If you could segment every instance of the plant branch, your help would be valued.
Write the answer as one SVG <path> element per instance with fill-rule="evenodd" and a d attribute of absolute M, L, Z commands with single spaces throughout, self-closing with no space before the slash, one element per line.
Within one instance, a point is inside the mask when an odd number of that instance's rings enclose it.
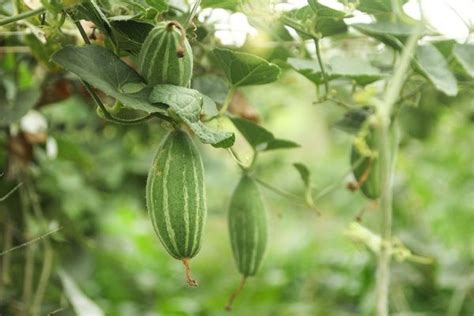
<path fill-rule="evenodd" d="M 317 215 L 321 215 L 321 213 L 319 209 L 313 204 L 311 204 L 311 200 L 306 198 L 307 197 L 301 197 L 293 193 L 280 189 L 265 181 L 256 177 L 252 178 L 259 183 L 261 185 L 271 191 L 279 195 L 295 202 L 296 202 L 296 204 L 304 206 L 312 210 L 316 211 Z"/>
<path fill-rule="evenodd" d="M 421 34 L 422 27 L 420 22 L 417 27 L 408 40 L 406 47 L 404 48 L 400 59 L 395 68 L 395 72 L 384 95 L 383 101 L 378 103 L 377 112 L 379 124 L 377 129 L 378 137 L 378 142 L 377 146 L 379 155 L 381 192 L 380 204 L 381 214 L 381 230 L 380 235 L 383 241 L 379 255 L 376 276 L 376 314 L 379 316 L 389 316 L 389 300 L 390 272 L 391 250 L 385 245 L 391 241 L 392 211 L 392 202 L 393 194 L 392 187 L 395 157 L 396 153 L 391 147 L 390 116 L 394 105 L 399 98 L 401 89 L 419 38 Z"/>
<path fill-rule="evenodd" d="M 52 234 L 53 234 L 62 229 L 62 227 L 60 227 L 55 229 L 54 229 L 44 234 L 33 239 L 16 246 L 5 250 L 2 252 L 0 252 L 0 257 L 11 252 L 30 245 Z"/>
<path fill-rule="evenodd" d="M 31 314 L 34 316 L 40 315 L 41 307 L 49 280 L 52 272 L 54 256 L 54 252 L 48 240 L 44 240 L 44 247 L 45 245 L 43 264 L 38 283 L 33 299 L 31 310 Z"/>
<path fill-rule="evenodd" d="M 362 163 L 365 158 L 366 157 L 360 157 L 351 167 L 348 171 L 343 174 L 339 179 L 327 186 L 323 189 L 315 196 L 314 200 L 317 201 L 321 199 L 325 196 L 331 192 L 346 179 L 346 177 L 353 173 L 353 170 L 357 168 Z"/>
<path fill-rule="evenodd" d="M 19 21 L 27 18 L 41 14 L 45 12 L 47 8 L 41 7 L 40 8 L 33 10 L 21 13 L 20 14 L 5 18 L 0 20 L 0 26 L 2 26 Z"/>

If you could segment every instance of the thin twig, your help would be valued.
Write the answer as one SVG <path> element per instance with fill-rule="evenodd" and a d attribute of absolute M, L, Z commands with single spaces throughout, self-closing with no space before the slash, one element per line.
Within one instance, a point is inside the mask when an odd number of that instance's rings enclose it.
<path fill-rule="evenodd" d="M 6 194 L 4 196 L 0 198 L 0 202 L 3 202 L 4 201 L 11 195 L 20 187 L 22 186 L 22 183 L 21 182 L 19 183 L 12 189 Z"/>
<path fill-rule="evenodd" d="M 21 244 L 6 250 L 0 253 L 0 257 L 6 254 L 19 249 L 30 245 L 52 234 L 53 234 L 62 229 L 62 227 L 58 227 L 60 228 L 56 228 L 40 236 Z"/>
<path fill-rule="evenodd" d="M 347 171 L 334 182 L 327 186 L 323 189 L 315 196 L 314 200 L 317 201 L 319 200 L 328 194 L 332 191 L 344 181 L 347 177 L 348 176 L 354 172 L 352 171 L 361 165 L 364 159 L 364 157 L 360 157 L 351 167 L 348 171 Z"/>
<path fill-rule="evenodd" d="M 30 17 L 44 13 L 46 10 L 43 6 L 39 8 L 34 10 L 28 11 L 21 13 L 20 14 L 5 18 L 0 20 L 0 26 L 2 26 L 19 21 Z"/>
<path fill-rule="evenodd" d="M 198 9 L 201 2 L 201 0 L 196 0 L 193 5 L 193 6 L 190 11 L 189 11 L 185 21 L 184 28 L 187 28 L 193 19 L 196 14 Z"/>

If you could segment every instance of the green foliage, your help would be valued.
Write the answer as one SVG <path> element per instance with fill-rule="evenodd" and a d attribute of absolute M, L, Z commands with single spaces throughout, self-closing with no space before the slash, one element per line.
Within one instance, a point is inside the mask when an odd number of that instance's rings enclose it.
<path fill-rule="evenodd" d="M 269 150 L 290 148 L 299 147 L 299 145 L 294 142 L 286 140 L 280 139 L 275 138 L 273 134 L 262 127 L 250 121 L 244 119 L 238 118 L 232 118 L 232 122 L 241 133 L 251 146 L 257 151 L 265 151 Z"/>
<path fill-rule="evenodd" d="M 269 63 L 265 60 L 257 56 L 246 53 L 236 52 L 226 49 L 217 48 L 213 50 L 213 55 L 219 67 L 223 70 L 228 80 L 233 87 L 238 87 L 250 85 L 257 85 L 270 83 L 278 79 L 280 75 L 280 69 L 277 65 Z"/>
<path fill-rule="evenodd" d="M 418 47 L 416 53 L 416 61 L 420 71 L 428 78 L 437 89 L 449 96 L 455 96 L 458 92 L 458 88 L 456 79 L 449 69 L 448 64 L 441 53 L 432 45 L 424 45 Z"/>
<path fill-rule="evenodd" d="M 150 96 L 150 102 L 155 103 L 160 103 L 168 105 L 172 114 L 174 114 L 187 124 L 200 139 L 202 143 L 211 144 L 216 147 L 230 147 L 234 142 L 234 134 L 229 132 L 213 130 L 203 124 L 200 120 L 200 115 L 203 102 L 203 97 L 198 91 L 182 87 L 170 85 L 156 85 L 153 90 Z M 209 103 L 214 101 L 208 99 Z"/>
<path fill-rule="evenodd" d="M 162 107 L 152 105 L 148 100 L 150 89 L 143 89 L 134 93 L 127 93 L 127 85 L 134 84 L 132 85 L 140 84 L 144 87 L 144 82 L 140 75 L 109 50 L 95 45 L 90 45 L 83 47 L 78 47 L 68 46 L 55 53 L 52 58 L 57 63 L 77 75 L 83 80 L 95 87 L 105 92 L 106 94 L 115 98 L 130 108 L 151 113 L 165 111 Z M 104 60 L 109 61 L 104 64 Z"/>

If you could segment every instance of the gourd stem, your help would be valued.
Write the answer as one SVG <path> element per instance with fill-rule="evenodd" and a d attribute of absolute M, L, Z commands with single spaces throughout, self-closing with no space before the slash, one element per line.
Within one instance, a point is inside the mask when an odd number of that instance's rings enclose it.
<path fill-rule="evenodd" d="M 197 281 L 193 279 L 192 274 L 191 276 L 191 271 L 189 263 L 189 258 L 183 258 L 182 261 L 185 268 L 185 272 L 186 280 L 189 286 L 193 287 L 197 287 L 198 285 Z"/>
<path fill-rule="evenodd" d="M 46 10 L 46 8 L 42 7 L 39 8 L 34 10 L 33 10 L 21 13 L 17 15 L 5 18 L 1 20 L 0 21 L 0 26 L 6 25 L 18 21 L 37 15 L 44 13 Z"/>
<path fill-rule="evenodd" d="M 225 310 L 230 311 L 232 310 L 232 305 L 237 296 L 239 295 L 245 285 L 247 278 L 247 276 L 242 276 L 242 278 L 238 287 L 233 291 L 229 297 L 228 301 L 225 307 Z"/>
<path fill-rule="evenodd" d="M 170 21 L 169 23 L 168 21 L 167 27 L 168 31 L 172 31 L 172 27 L 176 27 L 180 32 L 180 38 L 179 45 L 176 52 L 177 53 L 177 57 L 180 58 L 184 57 L 185 46 L 186 32 L 182 25 L 177 21 Z"/>

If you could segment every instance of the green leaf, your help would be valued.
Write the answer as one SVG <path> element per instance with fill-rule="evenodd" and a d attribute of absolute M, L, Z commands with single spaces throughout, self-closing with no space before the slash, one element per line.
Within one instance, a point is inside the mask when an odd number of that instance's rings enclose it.
<path fill-rule="evenodd" d="M 145 0 L 146 3 L 150 6 L 157 10 L 159 12 L 164 12 L 168 10 L 168 5 L 167 1 L 161 0 Z"/>
<path fill-rule="evenodd" d="M 458 92 L 458 88 L 456 79 L 449 69 L 448 64 L 442 54 L 432 45 L 428 44 L 429 45 L 418 46 L 416 50 L 416 68 L 429 79 L 438 90 L 449 96 L 455 96 Z"/>
<path fill-rule="evenodd" d="M 294 163 L 293 165 L 298 172 L 306 188 L 310 187 L 311 183 L 311 174 L 307 166 L 302 163 Z"/>
<path fill-rule="evenodd" d="M 321 37 L 325 37 L 347 32 L 347 26 L 343 20 L 346 14 L 344 12 L 336 10 L 320 4 L 315 1 L 311 1 L 309 5 L 287 12 L 285 15 L 290 18 L 297 21 L 301 24 L 306 26 L 315 34 L 319 33 Z M 309 36 L 303 33 L 299 34 L 304 38 L 309 38 Z"/>
<path fill-rule="evenodd" d="M 241 133 L 247 141 L 253 148 L 266 147 L 267 143 L 274 139 L 273 134 L 264 128 L 248 120 L 243 119 L 239 118 L 231 118 L 232 122 Z"/>
<path fill-rule="evenodd" d="M 120 58 L 105 48 L 93 45 L 88 45 L 83 47 L 67 46 L 57 52 L 52 56 L 52 60 L 59 64 L 67 70 L 72 72 L 88 83 L 112 97 L 118 100 L 128 107 L 150 113 L 157 112 L 164 112 L 164 109 L 153 105 L 148 101 L 148 96 L 152 88 L 146 88 L 134 93 L 127 93 L 130 87 L 136 87 L 145 83 L 138 73 L 121 60 Z"/>
<path fill-rule="evenodd" d="M 345 17 L 347 13 L 340 11 L 339 11 L 321 4 L 316 0 L 309 0 L 308 3 L 311 8 L 317 16 L 317 17 L 322 18 L 330 18 L 341 19 Z"/>
<path fill-rule="evenodd" d="M 111 23 L 118 47 L 123 50 L 131 52 L 133 54 L 138 54 L 145 39 L 148 34 L 153 27 L 153 25 L 146 23 L 134 20 L 119 20 L 115 21 L 111 21 Z"/>
<path fill-rule="evenodd" d="M 454 56 L 459 63 L 461 64 L 463 68 L 469 76 L 474 78 L 474 45 L 472 44 L 456 44 L 453 50 Z"/>
<path fill-rule="evenodd" d="M 280 68 L 276 65 L 268 62 L 263 58 L 247 53 L 236 52 L 226 49 L 217 48 L 212 51 L 218 64 L 224 72 L 227 78 L 233 87 L 237 87 L 251 85 L 257 85 L 270 83 L 279 79 L 280 73 Z"/>
<path fill-rule="evenodd" d="M 357 7 L 358 10 L 366 13 L 374 15 L 378 19 L 387 19 L 394 15 L 392 8 L 392 0 L 358 0 L 359 5 Z M 402 5 L 409 0 L 401 0 L 399 5 Z"/>
<path fill-rule="evenodd" d="M 409 25 L 398 22 L 384 21 L 376 21 L 378 22 L 367 24 L 359 23 L 350 25 L 360 32 L 367 35 L 372 37 L 386 44 L 395 49 L 400 50 L 403 48 L 403 44 L 414 31 L 414 27 Z"/>
<path fill-rule="evenodd" d="M 41 96 L 41 92 L 39 87 L 34 87 L 21 91 L 17 91 L 15 96 L 13 100 L 7 100 L 3 87 L 0 87 L 0 126 L 3 127 L 7 126 L 12 123 L 14 123 L 21 119 L 39 100 Z"/>
<path fill-rule="evenodd" d="M 296 71 L 304 76 L 308 79 L 316 84 L 320 84 L 324 82 L 321 70 L 317 61 L 315 60 L 304 59 L 296 58 L 288 58 L 287 63 Z M 325 69 L 329 71 L 330 69 L 329 65 L 325 65 Z M 334 79 L 336 76 L 329 76 L 329 80 Z"/>
<path fill-rule="evenodd" d="M 273 134 L 264 128 L 248 120 L 236 117 L 231 119 L 233 123 L 247 141 L 255 150 L 260 151 L 266 151 L 270 150 L 290 148 L 299 147 L 299 145 L 291 141 L 280 139 L 275 138 Z"/>
<path fill-rule="evenodd" d="M 325 69 L 329 80 L 343 77 L 344 78 L 348 78 L 355 81 L 361 85 L 365 85 L 381 79 L 384 75 L 379 70 L 379 69 L 373 66 L 366 60 L 354 57 L 350 57 L 335 56 L 330 61 L 329 65 L 325 65 Z M 324 81 L 321 70 L 317 61 L 313 60 L 293 58 L 289 58 L 287 62 L 292 68 L 316 84 L 320 84 Z"/>
<path fill-rule="evenodd" d="M 298 143 L 288 140 L 276 138 L 268 142 L 268 143 L 265 149 L 265 151 L 280 149 L 288 149 L 300 147 L 300 146 Z"/>
<path fill-rule="evenodd" d="M 208 96 L 218 103 L 223 104 L 229 90 L 228 86 L 226 84 L 224 79 L 215 75 L 210 74 L 206 74 L 198 77 L 193 77 L 191 87 L 196 90 L 200 91 L 203 94 Z"/>
<path fill-rule="evenodd" d="M 331 67 L 329 71 L 330 74 L 337 77 L 343 77 L 348 78 L 355 81 L 361 85 L 365 85 L 371 83 L 380 79 L 384 77 L 382 73 L 379 70 L 379 69 L 371 65 L 367 60 L 355 57 L 351 57 L 335 56 L 330 61 L 330 65 Z"/>
<path fill-rule="evenodd" d="M 73 10 L 68 11 L 73 16 L 74 20 L 78 21 L 82 19 L 87 20 L 93 22 L 95 26 L 105 34 L 115 43 L 114 33 L 113 33 L 111 24 L 110 23 L 98 4 L 97 4 L 96 0 L 87 0 L 82 2 Z"/>
<path fill-rule="evenodd" d="M 169 106 L 169 111 L 171 111 L 186 123 L 201 141 L 206 144 L 210 144 L 215 147 L 222 147 L 227 148 L 233 145 L 235 138 L 234 134 L 229 132 L 213 130 L 204 125 L 200 120 L 200 116 L 203 103 L 204 96 L 196 90 L 191 89 L 179 86 L 169 85 L 156 85 L 150 95 L 149 100 L 154 103 L 162 103 Z"/>
<path fill-rule="evenodd" d="M 240 0 L 202 0 L 201 5 L 204 8 L 217 8 L 224 9 L 235 10 L 238 5 L 240 4 Z"/>

